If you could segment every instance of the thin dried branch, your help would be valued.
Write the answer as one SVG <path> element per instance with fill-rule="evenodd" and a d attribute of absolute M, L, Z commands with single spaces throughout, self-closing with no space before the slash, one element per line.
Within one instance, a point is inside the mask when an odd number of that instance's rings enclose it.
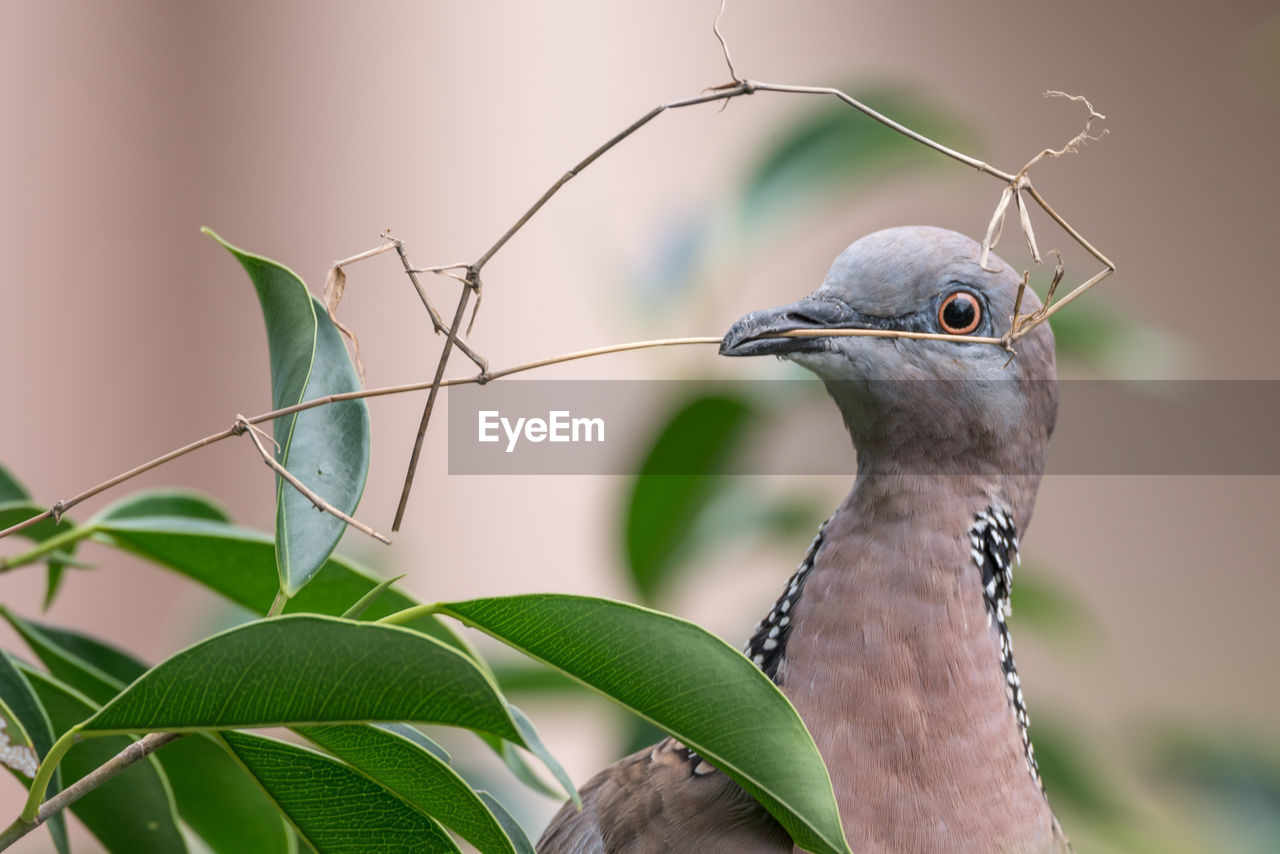
<path fill-rule="evenodd" d="M 470 286 L 463 287 L 449 334 L 442 351 L 420 422 L 392 528 L 393 532 L 398 531 L 403 519 L 425 436 L 442 381 L 444 372 L 473 288 L 479 291 L 479 273 L 472 267 L 469 271 Z"/>
<path fill-rule="evenodd" d="M 1087 142 L 1099 140 L 1109 132 L 1106 128 L 1096 135 L 1091 133 L 1092 124 L 1095 119 L 1106 120 L 1105 114 L 1098 113 L 1084 96 L 1072 95 L 1056 90 L 1049 90 L 1044 93 L 1046 98 L 1063 98 L 1073 102 L 1082 103 L 1089 112 L 1084 128 L 1061 148 L 1057 149 L 1046 148 L 1030 160 L 1019 172 L 1020 176 L 1027 174 L 1031 167 L 1046 157 L 1058 158 L 1067 154 L 1077 153 Z"/>
<path fill-rule="evenodd" d="M 335 516 L 350 526 L 385 544 L 390 545 L 390 540 L 372 528 L 335 507 L 304 484 L 268 452 L 258 436 L 262 431 L 242 415 L 236 415 L 236 426 L 241 433 L 247 433 L 264 461 L 274 471 L 313 504 L 317 509 Z"/>
<path fill-rule="evenodd" d="M 7 848 L 19 839 L 45 823 L 50 818 L 119 773 L 149 756 L 161 747 L 182 737 L 183 733 L 151 733 L 132 743 L 117 755 L 41 804 L 33 821 L 24 821 L 21 816 L 0 834 L 0 850 Z"/>
<path fill-rule="evenodd" d="M 1009 204 L 1015 194 L 1015 187 L 1011 184 L 1005 187 L 993 214 L 981 245 L 979 264 L 982 269 L 990 272 L 994 272 L 988 265 L 990 251 L 997 244 L 1002 232 L 1006 212 Z"/>
<path fill-rule="evenodd" d="M 416 268 L 410 263 L 401 241 L 384 234 L 384 244 L 336 264 L 334 269 L 394 248 L 429 314 L 436 334 L 447 330 L 420 281 L 419 272 L 431 272 L 463 281 L 462 293 L 431 383 L 335 395 L 249 419 L 253 423 L 329 402 L 430 388 L 392 530 L 399 530 L 429 420 L 440 388 L 460 382 L 483 383 L 498 377 L 575 358 L 674 343 L 708 343 L 720 339 L 704 338 L 628 344 L 577 353 L 496 372 L 458 336 L 467 303 L 475 290 L 477 309 L 481 293 L 481 270 L 561 188 L 607 152 L 666 111 L 750 95 L 758 91 L 832 96 L 898 133 L 1006 184 L 982 242 L 980 264 L 986 268 L 992 246 L 998 241 L 1009 203 L 1016 202 L 1021 226 L 1033 257 L 1040 262 L 1036 240 L 1022 192 L 1026 192 L 1053 220 L 1105 267 L 1059 300 L 1023 317 L 1017 310 L 1013 319 L 1018 320 L 1003 338 L 976 338 L 940 334 L 850 329 L 784 332 L 785 337 L 856 335 L 954 340 L 969 343 L 999 344 L 1012 352 L 1012 343 L 1115 271 L 1115 265 L 1060 216 L 1032 185 L 1027 173 L 1040 159 L 1066 154 L 1103 135 L 1091 133 L 1093 120 L 1105 118 L 1084 98 L 1050 90 L 1047 95 L 1082 102 L 1089 111 L 1084 129 L 1061 149 L 1045 149 L 1014 174 L 946 146 L 902 124 L 835 88 L 762 83 L 739 78 L 718 25 L 724 2 L 713 26 L 735 82 L 711 89 L 695 97 L 658 105 L 600 145 L 556 180 L 474 263 Z M 69 507 L 165 462 L 234 433 L 238 426 L 167 454 L 63 502 L 59 502 L 43 514 L 0 532 L 1 538 L 50 517 L 57 519 Z M 454 344 L 481 369 L 476 377 L 445 380 L 443 375 Z M 340 269 L 326 295 L 340 299 L 345 282 Z M 1061 279 L 1061 256 L 1051 291 Z"/>
<path fill-rule="evenodd" d="M 739 77 L 734 66 L 727 41 L 721 33 L 719 27 L 720 22 L 724 15 L 726 10 L 727 0 L 722 0 L 719 10 L 713 22 L 713 32 L 720 44 L 725 62 L 728 67 L 731 79 L 734 84 L 741 84 L 743 81 Z"/>

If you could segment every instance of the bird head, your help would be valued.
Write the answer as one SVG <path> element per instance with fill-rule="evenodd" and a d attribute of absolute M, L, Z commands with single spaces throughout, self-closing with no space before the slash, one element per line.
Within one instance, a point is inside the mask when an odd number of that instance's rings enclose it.
<path fill-rule="evenodd" d="M 745 315 L 724 336 L 719 353 L 731 356 L 774 355 L 795 362 L 819 376 L 841 411 L 858 453 L 859 472 L 915 474 L 1030 474 L 1038 481 L 1057 406 L 1053 337 L 1047 323 L 1038 325 L 1016 343 L 1016 358 L 998 344 L 899 337 L 846 336 L 776 337 L 783 331 L 851 328 L 883 331 L 940 333 L 977 338 L 998 338 L 1008 331 L 1021 278 L 994 254 L 983 268 L 978 243 L 958 233 L 934 227 L 898 227 L 875 232 L 853 243 L 836 259 L 820 288 L 797 303 Z M 1020 311 L 1027 314 L 1040 304 L 1028 288 Z"/>

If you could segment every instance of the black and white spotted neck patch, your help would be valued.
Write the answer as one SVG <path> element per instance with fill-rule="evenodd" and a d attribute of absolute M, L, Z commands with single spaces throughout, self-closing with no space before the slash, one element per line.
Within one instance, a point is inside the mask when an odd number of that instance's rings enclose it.
<path fill-rule="evenodd" d="M 744 654 L 776 683 L 781 684 L 778 675 L 778 668 L 784 656 L 786 644 L 791 631 L 793 609 L 801 596 L 805 582 L 813 567 L 817 553 L 822 543 L 827 521 L 820 527 L 797 570 L 789 580 L 784 591 L 766 617 L 757 623 L 751 637 L 743 649 Z"/>
<path fill-rule="evenodd" d="M 1007 617 L 1011 614 L 1011 596 L 1014 562 L 1020 563 L 1016 528 L 1010 515 L 1003 508 L 993 505 L 977 515 L 969 534 L 970 554 L 980 573 L 989 626 L 994 619 L 998 632 L 1000 647 L 1000 660 L 1009 704 L 1015 715 L 1023 745 L 1028 769 L 1033 777 L 1043 788 L 1029 733 L 1030 721 L 1016 667 Z"/>

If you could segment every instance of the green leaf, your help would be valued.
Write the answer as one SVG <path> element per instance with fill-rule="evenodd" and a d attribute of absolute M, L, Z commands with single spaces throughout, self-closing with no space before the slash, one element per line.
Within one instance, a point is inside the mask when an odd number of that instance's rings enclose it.
<path fill-rule="evenodd" d="M 666 422 L 650 448 L 634 482 L 626 514 L 625 543 L 629 569 L 636 588 L 646 601 L 653 601 L 673 574 L 686 550 L 698 516 L 716 494 L 720 479 L 750 420 L 752 408 L 745 398 L 711 393 L 682 402 Z"/>
<path fill-rule="evenodd" d="M 496 737 L 481 734 L 481 738 L 499 757 L 517 780 L 535 792 L 558 800 L 564 797 L 568 792 L 556 789 L 542 779 L 527 762 L 518 748 L 510 742 Z"/>
<path fill-rule="evenodd" d="M 6 705 L 2 694 L 0 694 L 0 762 L 20 779 L 33 780 L 41 757 L 22 723 L 21 718 Z"/>
<path fill-rule="evenodd" d="M 28 744 L 35 748 L 37 758 L 44 759 L 54 743 L 54 731 L 45 711 L 27 679 L 9 654 L 0 649 L 0 697 L 4 697 L 5 719 L 20 726 Z M 67 818 L 59 813 L 50 817 L 46 823 L 58 854 L 67 854 L 70 849 L 67 840 Z M 60 768 L 56 768 L 45 792 L 48 799 L 57 794 L 63 786 L 63 776 Z M 24 786 L 32 786 L 28 777 L 18 777 Z M 10 725 L 9 734 L 11 740 L 15 729 Z"/>
<path fill-rule="evenodd" d="M 1280 747 L 1273 733 L 1267 736 L 1249 735 L 1237 729 L 1230 731 L 1197 732 L 1182 728 L 1163 729 L 1149 737 L 1149 774 L 1163 786 L 1175 785 L 1192 794 L 1200 804 L 1211 807 L 1217 814 L 1212 830 L 1221 844 L 1215 850 L 1249 852 L 1275 852 L 1280 844 Z"/>
<path fill-rule="evenodd" d="M 262 786 L 299 833 L 319 854 L 366 854 L 370 852 L 456 852 L 460 850 L 438 823 L 347 764 L 305 748 L 244 732 L 225 732 L 220 735 L 233 753 Z"/>
<path fill-rule="evenodd" d="M 477 790 L 477 794 L 482 800 L 502 826 L 505 832 L 514 845 L 518 854 L 536 854 L 533 844 L 520 824 L 510 812 L 492 795 L 488 792 L 483 790 Z"/>
<path fill-rule="evenodd" d="M 188 850 L 178 827 L 172 793 L 155 755 L 130 766 L 116 776 L 87 793 L 69 807 L 111 854 L 172 854 Z M 48 714 L 55 731 L 64 732 L 94 713 L 95 707 L 88 698 L 49 676 L 30 670 L 23 670 Z M 69 785 L 105 763 L 131 744 L 133 739 L 122 735 L 87 740 L 77 745 L 62 759 L 60 767 Z"/>
<path fill-rule="evenodd" d="M 803 848 L 815 852 L 847 852 L 831 782 L 819 753 L 798 714 L 774 684 L 739 652 L 692 623 L 633 605 L 591 598 L 559 595 L 525 595 L 440 604 L 436 608 L 560 670 L 651 721 L 720 768 L 768 809 Z"/>
<path fill-rule="evenodd" d="M 369 725 L 298 727 L 298 733 L 329 752 L 420 812 L 432 817 L 484 852 L 508 852 L 516 854 L 516 848 L 498 820 L 468 783 L 448 764 L 415 740 L 393 731 Z"/>
<path fill-rule="evenodd" d="M 1029 563 L 1017 570 L 1012 599 L 1016 624 L 1020 627 L 1025 625 L 1047 637 L 1062 640 L 1080 641 L 1094 637 L 1097 627 L 1096 621 L 1080 602 L 1053 582 L 1048 574 Z"/>
<path fill-rule="evenodd" d="M 63 548 L 50 553 L 46 558 L 48 577 L 44 606 L 46 610 L 53 602 L 65 571 L 76 547 L 76 541 L 71 541 Z M 42 513 L 46 509 L 25 499 L 18 499 L 0 504 L 0 531 Z M 15 535 L 38 543 L 43 543 L 55 536 L 69 532 L 76 526 L 64 515 L 59 522 L 47 518 L 23 530 Z M 4 482 L 0 476 L 0 491 L 12 492 L 14 487 L 21 489 L 14 481 Z"/>
<path fill-rule="evenodd" d="M 272 377 L 273 408 L 283 408 L 304 401 L 361 389 L 342 338 L 321 303 L 309 294 L 301 279 L 289 269 L 270 260 L 235 248 L 206 228 L 206 232 L 231 252 L 241 263 L 257 290 L 266 326 Z M 369 418 L 364 400 L 350 400 L 306 410 L 274 421 L 274 434 L 280 462 L 305 485 L 340 510 L 351 515 L 359 503 L 367 476 L 369 456 Z M 319 571 L 345 531 L 346 523 L 330 514 L 317 511 L 312 502 L 284 481 L 278 478 L 276 540 L 281 590 L 292 597 Z"/>
<path fill-rule="evenodd" d="M 148 669 L 146 665 L 128 653 L 106 642 L 72 630 L 58 627 L 28 619 L 27 624 L 38 630 L 48 641 L 76 659 L 96 669 L 102 676 L 112 679 L 121 688 L 133 681 Z"/>
<path fill-rule="evenodd" d="M 253 530 L 208 521 L 162 517 L 101 521 L 96 539 L 122 549 L 187 576 L 261 616 L 267 613 L 277 593 L 274 543 L 269 536 Z M 342 557 L 332 556 L 308 585 L 285 606 L 286 613 L 308 612 L 339 616 L 355 602 L 382 583 L 383 579 Z M 375 620 L 419 603 L 398 590 L 389 589 L 361 615 L 365 620 Z M 469 647 L 435 617 L 426 616 L 407 624 L 471 656 Z"/>
<path fill-rule="evenodd" d="M 0 613 L 29 646 L 40 661 L 54 677 L 83 695 L 97 705 L 105 704 L 118 694 L 124 684 L 93 666 L 74 656 L 55 644 L 40 628 L 14 614 L 8 609 L 0 605 Z"/>
<path fill-rule="evenodd" d="M 9 712 L 21 725 L 23 730 L 41 760 L 47 755 L 54 741 L 54 735 L 49 716 L 41 704 L 32 687 L 11 656 L 0 649 L 0 694 Z M 69 850 L 64 817 L 60 812 L 46 822 L 58 854 L 68 854 Z M 61 790 L 62 769 L 55 769 L 54 774 L 46 790 L 46 797 L 51 797 Z"/>
<path fill-rule="evenodd" d="M 492 680 L 472 660 L 437 640 L 404 628 L 311 615 L 288 615 L 241 625 L 200 642 L 152 668 L 86 722 L 83 733 L 173 731 L 376 721 L 399 721 L 453 725 L 524 743 Z"/>
<path fill-rule="evenodd" d="M 28 491 L 6 466 L 0 463 L 0 503 L 21 502 L 30 501 L 32 497 Z"/>
<path fill-rule="evenodd" d="M 89 523 L 97 523 L 144 517 L 179 517 L 210 520 L 216 522 L 230 523 L 231 519 L 227 511 L 207 496 L 193 491 L 165 489 L 157 489 L 136 493 L 110 505 L 92 518 Z"/>
<path fill-rule="evenodd" d="M 1062 311 L 1054 314 L 1050 322 L 1054 334 L 1056 354 L 1060 362 L 1082 364 L 1104 376 L 1114 378 L 1169 379 L 1182 377 L 1187 358 L 1187 344 L 1173 335 L 1115 307 L 1095 290 Z"/>
<path fill-rule="evenodd" d="M 1117 799 L 1109 786 L 1095 770 L 1096 765 L 1081 748 L 1082 738 L 1072 737 L 1065 729 L 1042 716 L 1038 716 L 1031 730 L 1035 753 L 1043 782 L 1051 802 L 1079 817 L 1095 823 L 1112 820 L 1120 816 Z"/>
<path fill-rule="evenodd" d="M 170 782 L 180 817 L 218 854 L 236 854 L 247 849 L 265 854 L 288 851 L 288 841 L 282 820 L 272 804 L 217 742 L 201 734 L 174 742 L 156 755 Z M 21 620 L 6 610 L 4 615 L 55 676 L 100 704 L 108 701 L 147 670 L 146 665 L 118 649 L 83 634 Z"/>
<path fill-rule="evenodd" d="M 532 723 L 524 713 L 513 705 L 508 704 L 508 709 L 522 736 L 527 749 L 535 755 L 547 768 L 575 804 L 581 809 L 581 798 L 569 775 L 541 741 Z"/>
<path fill-rule="evenodd" d="M 249 851 L 259 854 L 284 854 L 291 851 L 287 825 L 273 803 L 213 736 L 199 732 L 173 742 L 156 754 L 169 779 L 180 816 L 216 854 L 238 854 Z"/>
<path fill-rule="evenodd" d="M 758 232 L 776 225 L 779 218 L 825 196 L 848 198 L 851 187 L 882 179 L 895 171 L 946 162 L 942 156 L 879 123 L 841 101 L 831 98 L 820 101 L 806 114 L 777 136 L 749 173 L 741 202 L 741 217 L 745 225 Z M 901 91 L 856 86 L 847 90 L 868 106 L 927 136 L 957 149 L 968 146 L 957 120 L 944 113 L 941 108 Z"/>

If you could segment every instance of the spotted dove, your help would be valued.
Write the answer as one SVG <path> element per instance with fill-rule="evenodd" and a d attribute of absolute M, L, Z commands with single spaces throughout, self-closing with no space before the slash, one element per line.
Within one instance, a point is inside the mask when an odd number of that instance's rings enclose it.
<path fill-rule="evenodd" d="M 954 231 L 907 226 L 874 233 L 854 243 L 837 258 L 820 289 L 797 303 L 744 316 L 726 333 L 719 352 L 730 357 L 771 354 L 796 362 L 819 376 L 837 405 L 857 451 L 857 473 L 852 490 L 820 530 L 799 568 L 746 645 L 745 653 L 775 681 L 801 713 L 828 767 L 848 841 L 855 854 L 985 854 L 1072 851 L 1044 795 L 1028 731 L 1029 723 L 1006 622 L 1020 535 L 1030 520 L 1057 405 L 1053 337 L 1044 323 L 1018 341 L 1016 358 L 995 344 L 868 336 L 776 337 L 776 332 L 840 327 L 998 337 L 1009 329 L 1020 278 L 994 254 L 983 268 L 978 244 Z M 541 854 L 790 853 L 794 845 L 779 824 L 725 775 L 671 738 L 606 768 L 582 788 L 582 811 L 568 804 L 556 815 L 537 846 Z M 1040 304 L 1028 290 L 1021 309 L 1028 313 Z"/>

